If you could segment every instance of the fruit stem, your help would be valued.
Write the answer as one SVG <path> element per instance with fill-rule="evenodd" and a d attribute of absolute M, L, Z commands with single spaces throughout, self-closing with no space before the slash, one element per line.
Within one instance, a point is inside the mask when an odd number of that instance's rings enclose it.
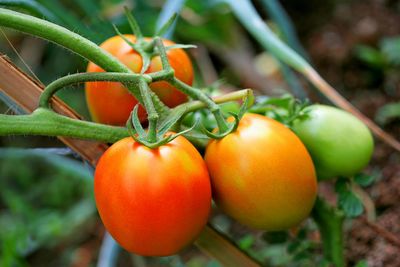
<path fill-rule="evenodd" d="M 157 141 L 157 124 L 159 117 L 159 116 L 156 110 L 152 101 L 150 93 L 150 89 L 147 83 L 144 79 L 140 79 L 139 82 L 139 87 L 142 97 L 144 101 L 144 105 L 148 115 L 149 126 L 148 129 L 147 141 L 150 143 L 153 143 Z"/>
<path fill-rule="evenodd" d="M 0 114 L 0 136 L 7 135 L 34 135 L 57 136 L 70 137 L 89 140 L 93 140 L 110 143 L 113 143 L 125 137 L 129 136 L 127 129 L 123 127 L 112 126 L 91 122 L 84 121 L 70 118 L 56 113 L 51 110 L 44 108 L 37 108 L 32 114 L 26 115 L 8 115 Z"/>
<path fill-rule="evenodd" d="M 318 197 L 315 204 L 314 208 L 312 212 L 312 216 L 318 226 L 321 236 L 323 244 L 323 250 L 325 258 L 333 263 L 337 267 L 342 267 L 346 266 L 345 262 L 344 251 L 344 240 L 343 231 L 344 213 L 334 207 L 330 206 L 326 201 L 319 197 Z"/>
<path fill-rule="evenodd" d="M 127 83 L 138 82 L 140 78 L 144 80 L 149 83 L 152 79 L 149 75 L 143 75 L 131 73 L 124 73 L 102 72 L 97 73 L 79 73 L 66 76 L 60 78 L 54 81 L 47 86 L 46 86 L 44 90 L 40 96 L 39 103 L 39 107 L 46 108 L 50 107 L 50 103 L 51 98 L 56 92 L 65 87 L 73 84 L 92 81 L 103 81 L 118 82 Z"/>
<path fill-rule="evenodd" d="M 208 96 L 205 93 L 198 89 L 192 87 L 174 77 L 168 81 L 179 90 L 184 93 L 195 99 L 199 100 L 205 103 L 205 104 L 211 111 L 215 118 L 220 132 L 224 132 L 228 130 L 228 126 L 222 114 L 222 112 L 219 106 Z"/>

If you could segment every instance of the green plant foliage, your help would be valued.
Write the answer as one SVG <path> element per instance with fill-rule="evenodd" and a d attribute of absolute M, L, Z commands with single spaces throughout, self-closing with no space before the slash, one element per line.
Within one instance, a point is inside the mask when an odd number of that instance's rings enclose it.
<path fill-rule="evenodd" d="M 385 38 L 383 39 L 380 44 L 380 48 L 383 54 L 386 58 L 388 62 L 389 63 L 395 66 L 400 66 L 400 36 L 395 36 L 397 37 Z"/>
<path fill-rule="evenodd" d="M 359 196 L 357 196 L 351 187 L 351 181 L 345 178 L 340 178 L 336 183 L 335 189 L 338 195 L 338 205 L 340 209 L 342 209 L 347 217 L 356 217 L 362 214 L 362 213 L 364 209 L 363 204 Z"/>
<path fill-rule="evenodd" d="M 381 175 L 379 171 L 376 171 L 370 174 L 362 173 L 361 173 L 354 176 L 354 182 L 358 184 L 363 187 L 365 187 L 369 186 L 375 182 Z"/>
<path fill-rule="evenodd" d="M 379 124 L 384 125 L 385 125 L 396 119 L 400 118 L 400 102 L 398 103 L 390 103 L 385 105 L 380 108 L 379 109 L 376 114 L 375 119 Z"/>
<path fill-rule="evenodd" d="M 2 246 L 0 253 L 0 266 L 26 266 L 23 258 L 42 248 L 50 249 L 61 242 L 78 242 L 82 226 L 89 224 L 96 212 L 92 194 L 93 183 L 89 170 L 75 160 L 41 151 L 21 149 L 0 149 L 0 204 L 2 208 L 0 212 L 0 238 Z"/>
<path fill-rule="evenodd" d="M 309 105 L 309 101 L 301 101 L 295 98 L 289 94 L 285 94 L 280 97 L 272 98 L 263 96 L 258 98 L 255 105 L 249 109 L 249 112 L 261 114 L 272 118 L 290 127 L 291 127 L 294 120 L 299 119 L 303 119 L 307 117 L 307 111 L 305 108 Z"/>

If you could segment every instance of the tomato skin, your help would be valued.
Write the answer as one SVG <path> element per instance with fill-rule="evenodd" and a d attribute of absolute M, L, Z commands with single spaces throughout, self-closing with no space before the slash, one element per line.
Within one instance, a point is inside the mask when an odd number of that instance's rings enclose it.
<path fill-rule="evenodd" d="M 272 231 L 287 229 L 298 224 L 309 215 L 315 201 L 317 190 L 317 182 L 313 163 L 305 147 L 293 132 L 280 123 L 269 118 L 256 114 L 245 114 L 240 123 L 236 132 L 230 134 L 219 140 L 211 140 L 206 149 L 205 160 L 210 173 L 214 199 L 219 207 L 226 213 L 241 223 L 253 228 Z"/>
<path fill-rule="evenodd" d="M 320 180 L 332 178 L 339 176 L 351 177 L 360 171 L 368 164 L 373 152 L 373 138 L 368 128 L 357 118 L 348 112 L 332 107 L 324 105 L 313 105 L 307 108 L 309 111 L 309 117 L 301 121 L 297 120 L 294 124 L 293 129 L 306 146 L 312 157 L 317 171 L 317 175 Z"/>
<path fill-rule="evenodd" d="M 106 228 L 118 243 L 128 251 L 145 256 L 165 256 L 174 254 L 193 241 L 205 225 L 207 221 L 211 206 L 211 189 L 208 171 L 201 156 L 190 142 L 181 136 L 168 144 L 154 149 L 150 149 L 136 142 L 130 137 L 121 140 L 111 146 L 101 157 L 96 168 L 94 186 L 96 204 L 101 218 Z"/>
<path fill-rule="evenodd" d="M 121 83 L 113 82 L 86 82 L 86 98 L 89 110 L 93 120 L 97 122 L 115 125 L 125 125 L 131 111 L 138 102 L 127 90 Z M 99 46 L 114 56 L 131 69 L 134 73 L 139 73 L 142 67 L 142 57 L 134 50 L 119 36 L 115 36 L 108 39 Z M 167 55 L 171 66 L 175 71 L 175 76 L 185 83 L 192 85 L 193 79 L 193 69 L 191 61 L 185 51 L 181 49 L 172 49 L 167 51 Z M 161 81 L 152 83 L 150 87 L 160 98 L 167 106 L 173 107 L 187 101 L 187 96 L 166 82 Z M 152 58 L 150 65 L 146 72 L 149 73 L 162 70 L 161 58 L 157 56 Z M 103 69 L 91 62 L 88 63 L 87 72 L 103 72 Z M 145 112 L 143 108 L 139 108 L 139 116 L 143 121 L 145 118 Z M 125 35 L 131 42 L 135 43 L 137 38 L 133 35 Z M 163 40 L 164 46 L 169 46 L 175 44 L 171 41 Z M 151 40 L 149 37 L 145 39 Z"/>

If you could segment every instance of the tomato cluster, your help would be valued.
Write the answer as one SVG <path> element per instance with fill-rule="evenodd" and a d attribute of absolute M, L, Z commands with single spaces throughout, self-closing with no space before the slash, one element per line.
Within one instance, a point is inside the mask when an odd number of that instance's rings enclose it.
<path fill-rule="evenodd" d="M 88 82 L 86 85 L 86 98 L 89 110 L 93 120 L 102 123 L 116 125 L 125 125 L 126 122 L 133 108 L 138 102 L 121 83 L 113 82 Z M 115 36 L 108 39 L 99 46 L 110 53 L 136 73 L 140 72 L 143 63 L 140 54 L 133 49 L 126 41 L 119 36 Z M 183 82 L 187 84 L 191 85 L 193 81 L 193 68 L 189 57 L 183 49 L 176 48 L 167 50 L 168 61 L 175 72 L 175 76 Z M 150 85 L 151 89 L 157 94 L 164 103 L 170 107 L 174 107 L 188 100 L 186 96 L 168 83 L 163 81 L 155 82 Z M 150 73 L 162 70 L 161 58 L 158 55 L 152 58 L 146 73 Z M 91 62 L 87 66 L 87 72 L 103 72 L 103 69 Z M 139 117 L 144 121 L 146 113 L 142 106 L 139 110 Z M 131 43 L 136 43 L 136 37 L 133 35 L 124 35 Z M 163 40 L 164 46 L 170 46 L 175 44 L 171 41 Z M 150 41 L 150 38 L 145 39 Z"/>
<path fill-rule="evenodd" d="M 307 119 L 295 121 L 293 128 L 294 132 L 284 125 L 268 117 L 256 114 L 245 114 L 234 132 L 220 139 L 211 140 L 206 148 L 204 159 L 190 142 L 181 135 L 168 144 L 151 149 L 135 141 L 130 137 L 121 140 L 110 147 L 99 160 L 95 174 L 95 200 L 103 223 L 112 236 L 127 250 L 144 256 L 164 256 L 176 253 L 195 239 L 207 222 L 211 206 L 211 193 L 218 207 L 237 221 L 252 228 L 273 231 L 287 229 L 299 224 L 309 215 L 317 195 L 317 173 L 320 178 L 353 175 L 366 165 L 372 153 L 373 143 L 368 129 L 355 117 L 337 109 L 319 105 L 309 106 Z M 95 120 L 116 124 L 124 124 L 135 101 L 119 83 L 98 83 L 88 83 L 86 90 L 88 103 Z M 141 67 L 140 56 L 118 37 L 113 37 L 101 45 L 137 72 Z M 186 55 L 176 48 L 170 51 L 168 55 L 178 77 L 188 83 L 192 82 L 192 69 Z M 162 83 L 151 85 L 167 104 L 174 105 L 187 99 L 173 88 Z M 154 58 L 148 71 L 161 70 L 159 58 Z M 93 64 L 89 64 L 88 71 L 102 70 Z M 128 36 L 134 42 L 134 36 Z M 118 105 L 114 112 L 112 107 Z"/>

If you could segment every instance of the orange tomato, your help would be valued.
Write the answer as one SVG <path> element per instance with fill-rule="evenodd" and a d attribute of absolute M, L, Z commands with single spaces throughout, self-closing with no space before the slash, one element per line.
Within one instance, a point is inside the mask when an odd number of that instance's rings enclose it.
<path fill-rule="evenodd" d="M 298 224 L 308 216 L 313 206 L 317 191 L 317 180 L 312 160 L 305 147 L 296 135 L 282 124 L 269 118 L 255 114 L 245 114 L 236 131 L 219 140 L 211 140 L 206 149 L 205 160 L 210 173 L 214 199 L 218 207 L 242 224 L 255 228 L 272 231 L 287 229 Z"/>
<path fill-rule="evenodd" d="M 131 137 L 125 138 L 112 145 L 101 157 L 96 168 L 94 186 L 96 204 L 101 218 L 106 228 L 118 243 L 128 251 L 145 256 L 165 256 L 174 254 L 193 241 L 205 225 L 207 221 L 211 206 L 211 189 L 209 175 L 204 161 L 199 153 L 189 141 L 181 136 L 169 143 L 154 149 L 148 148 L 134 141 Z"/>
<path fill-rule="evenodd" d="M 97 122 L 115 125 L 125 125 L 126 122 L 133 108 L 138 102 L 121 83 L 113 82 L 86 82 L 86 98 L 89 110 L 93 120 Z M 142 57 L 133 49 L 119 36 L 114 36 L 102 43 L 100 47 L 107 51 L 118 59 L 136 73 L 140 72 L 142 65 Z M 186 52 L 182 49 L 172 49 L 167 51 L 167 55 L 171 66 L 175 71 L 175 76 L 179 79 L 187 84 L 191 85 L 193 81 L 193 69 L 192 64 Z M 161 81 L 150 84 L 151 89 L 155 92 L 166 105 L 173 107 L 187 101 L 187 96 L 166 82 Z M 161 70 L 162 66 L 160 56 L 152 57 L 150 65 L 146 72 L 147 73 L 155 72 Z M 103 72 L 103 69 L 91 62 L 87 66 L 87 72 Z M 145 112 L 143 108 L 139 108 L 139 116 L 142 120 L 145 119 Z M 125 35 L 131 42 L 135 43 L 137 38 L 133 35 Z M 169 46 L 175 44 L 171 41 L 163 40 L 164 46 Z M 149 37 L 145 39 L 151 40 Z"/>

